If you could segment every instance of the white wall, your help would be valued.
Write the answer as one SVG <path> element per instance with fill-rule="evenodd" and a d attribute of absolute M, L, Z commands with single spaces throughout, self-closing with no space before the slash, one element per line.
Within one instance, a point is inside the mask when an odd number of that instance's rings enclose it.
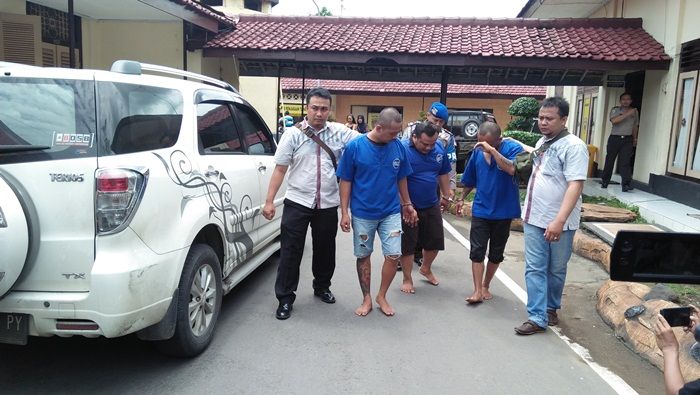
<path fill-rule="evenodd" d="M 252 10 L 246 9 L 244 6 L 244 0 L 223 0 L 223 7 L 213 7 L 216 9 L 227 13 L 240 14 L 269 14 L 271 10 L 271 6 L 270 2 L 266 0 L 262 0 L 262 6 L 260 12 Z"/>
<path fill-rule="evenodd" d="M 642 18 L 644 29 L 655 39 L 663 45 L 666 53 L 673 58 L 668 71 L 647 70 L 645 76 L 642 108 L 633 179 L 648 184 L 651 174 L 665 174 L 669 148 L 678 74 L 678 62 L 682 43 L 700 38 L 700 25 L 697 21 L 697 17 L 700 13 L 700 1 L 694 0 L 612 0 L 590 17 L 611 17 Z M 618 103 L 618 97 L 622 89 L 603 88 L 603 93 L 600 97 L 601 108 L 605 108 L 606 112 Z M 598 125 L 604 125 L 604 133 L 596 137 L 597 145 L 604 150 L 611 126 L 606 113 L 602 122 L 597 117 Z M 600 156 L 602 165 L 603 152 Z"/>
<path fill-rule="evenodd" d="M 0 0 L 0 12 L 16 14 L 22 14 L 22 15 L 26 14 L 26 0 Z"/>
<path fill-rule="evenodd" d="M 660 71 L 647 71 L 645 77 L 643 110 L 641 116 L 633 179 L 646 183 L 649 182 L 650 173 L 659 174 L 665 174 L 671 133 L 673 110 L 675 95 L 675 82 L 670 83 L 669 76 L 677 75 L 677 67 L 673 67 L 670 72 Z M 668 89 L 671 85 L 674 89 Z"/>
<path fill-rule="evenodd" d="M 260 114 L 272 132 L 275 133 L 278 116 L 277 103 L 277 95 L 278 79 L 267 77 L 247 77 L 241 76 L 239 89 L 244 98 L 253 105 Z"/>
<path fill-rule="evenodd" d="M 85 68 L 108 69 L 115 60 L 124 59 L 134 60 L 178 68 L 183 68 L 183 39 L 181 22 L 144 22 L 105 20 L 95 20 L 83 18 L 83 56 Z"/>

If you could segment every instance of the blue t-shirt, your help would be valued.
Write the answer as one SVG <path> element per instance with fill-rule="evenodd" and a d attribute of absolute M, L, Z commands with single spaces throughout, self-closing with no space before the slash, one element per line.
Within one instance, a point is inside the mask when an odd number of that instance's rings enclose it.
<path fill-rule="evenodd" d="M 381 219 L 401 211 L 397 182 L 411 174 L 412 170 L 407 158 L 406 150 L 398 139 L 382 145 L 372 142 L 367 135 L 362 135 L 348 143 L 338 165 L 337 176 L 343 180 L 352 182 L 351 200 L 350 207 L 353 215 L 359 218 L 373 220 Z"/>
<path fill-rule="evenodd" d="M 492 156 L 490 165 L 485 161 L 483 149 L 474 150 L 461 178 L 461 183 L 467 187 L 476 187 L 476 193 L 472 208 L 472 215 L 479 218 L 497 220 L 519 218 L 521 210 L 520 206 L 518 185 L 515 178 L 497 167 L 496 161 Z M 497 150 L 507 159 L 513 160 L 522 149 L 521 145 L 514 141 L 503 139 Z"/>
<path fill-rule="evenodd" d="M 441 144 L 436 144 L 433 149 L 429 153 L 424 154 L 417 150 L 409 138 L 402 139 L 402 143 L 406 149 L 409 161 L 413 172 L 407 179 L 410 198 L 415 208 L 422 209 L 433 207 L 439 203 L 439 199 L 437 194 L 438 180 L 439 175 L 448 174 L 451 170 L 451 166 L 450 161 Z"/>
<path fill-rule="evenodd" d="M 287 127 L 291 127 L 294 125 L 294 121 L 293 117 L 289 115 L 286 115 L 283 117 L 284 121 L 284 126 Z"/>

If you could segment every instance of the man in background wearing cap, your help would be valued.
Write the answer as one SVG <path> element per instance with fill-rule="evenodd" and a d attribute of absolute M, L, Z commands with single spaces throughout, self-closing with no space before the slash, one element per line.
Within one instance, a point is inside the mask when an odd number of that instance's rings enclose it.
<path fill-rule="evenodd" d="M 447 157 L 450 163 L 451 169 L 449 176 L 449 187 L 451 191 L 451 196 L 454 196 L 454 192 L 456 188 L 456 162 L 457 158 L 456 149 L 456 142 L 453 134 L 444 128 L 448 121 L 449 117 L 447 108 L 442 102 L 433 102 L 426 113 L 426 121 L 438 127 L 440 130 L 437 141 L 442 145 L 446 152 Z M 416 126 L 422 122 L 421 120 L 410 123 L 402 133 L 402 139 L 410 139 Z M 423 258 L 421 241 L 418 240 L 414 257 L 414 261 L 420 268 Z M 398 271 L 402 269 L 399 263 Z M 435 190 L 436 197 L 439 191 Z"/>

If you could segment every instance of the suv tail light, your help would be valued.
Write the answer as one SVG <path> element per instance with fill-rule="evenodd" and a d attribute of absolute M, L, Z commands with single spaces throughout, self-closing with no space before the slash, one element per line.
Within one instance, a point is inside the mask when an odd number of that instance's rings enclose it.
<path fill-rule="evenodd" d="M 97 235 L 102 235 L 118 233 L 127 226 L 139 204 L 145 188 L 148 171 L 140 172 L 128 169 L 98 169 L 96 173 L 95 218 Z"/>

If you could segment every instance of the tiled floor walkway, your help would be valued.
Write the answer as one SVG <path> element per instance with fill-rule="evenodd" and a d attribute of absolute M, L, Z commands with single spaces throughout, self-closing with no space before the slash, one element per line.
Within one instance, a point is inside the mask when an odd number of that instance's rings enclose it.
<path fill-rule="evenodd" d="M 591 196 L 599 196 L 614 197 L 625 203 L 635 205 L 639 207 L 640 214 L 649 222 L 662 226 L 672 231 L 679 232 L 687 232 L 700 233 L 700 210 L 672 201 L 662 197 L 645 192 L 636 189 L 628 192 L 622 192 L 620 184 L 610 184 L 607 189 L 601 188 L 600 179 L 590 178 L 585 182 L 583 194 Z M 697 218 L 689 215 L 697 215 Z"/>

